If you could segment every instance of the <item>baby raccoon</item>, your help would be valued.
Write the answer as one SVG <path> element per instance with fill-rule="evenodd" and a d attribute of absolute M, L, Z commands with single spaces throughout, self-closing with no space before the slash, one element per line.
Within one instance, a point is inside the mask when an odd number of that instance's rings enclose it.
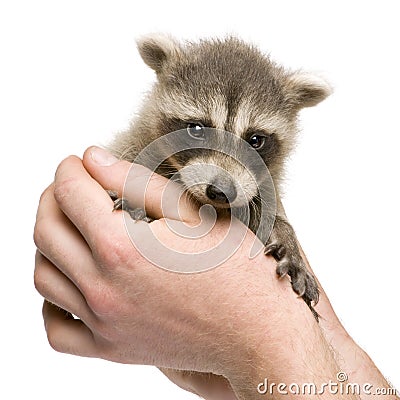
<path fill-rule="evenodd" d="M 222 40 L 203 40 L 197 43 L 181 44 L 168 36 L 152 35 L 138 41 L 138 49 L 144 61 L 157 74 L 157 81 L 146 99 L 140 112 L 129 130 L 118 135 L 110 147 L 111 151 L 119 157 L 132 162 L 144 148 L 158 138 L 171 132 L 186 128 L 188 135 L 202 138 L 209 128 L 230 132 L 247 142 L 262 158 L 269 170 L 275 186 L 278 207 L 273 229 L 265 247 L 265 253 L 273 256 L 277 262 L 277 276 L 282 277 L 289 274 L 293 289 L 308 305 L 318 320 L 318 316 L 313 307 L 318 301 L 319 293 L 316 281 L 308 271 L 301 257 L 293 229 L 287 220 L 280 202 L 278 190 L 282 178 L 284 162 L 294 145 L 297 128 L 297 115 L 302 108 L 316 105 L 330 94 L 330 86 L 323 79 L 301 72 L 290 72 L 277 65 L 254 47 L 232 37 Z M 178 174 L 180 181 L 191 195 L 202 204 L 212 204 L 217 210 L 244 206 L 251 202 L 249 228 L 255 232 L 260 214 L 257 187 L 248 178 L 245 167 L 233 159 L 215 151 L 189 149 L 167 158 L 156 172 L 169 178 L 173 173 Z M 185 167 L 202 163 L 217 167 L 210 174 L 210 168 L 197 169 L 201 179 L 185 172 Z M 131 214 L 135 218 L 145 218 L 145 213 Z M 116 208 L 124 204 L 120 199 L 116 199 Z M 228 175 L 220 172 L 227 171 Z"/>

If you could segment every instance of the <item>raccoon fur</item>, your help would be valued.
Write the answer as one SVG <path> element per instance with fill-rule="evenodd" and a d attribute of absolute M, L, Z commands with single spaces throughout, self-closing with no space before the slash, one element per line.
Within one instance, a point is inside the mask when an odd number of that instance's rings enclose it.
<path fill-rule="evenodd" d="M 233 37 L 181 43 L 166 35 L 150 35 L 138 40 L 138 50 L 145 63 L 156 72 L 157 80 L 144 102 L 139 113 L 128 130 L 119 134 L 109 148 L 118 157 L 132 162 L 145 147 L 163 135 L 182 129 L 187 129 L 188 133 L 198 135 L 208 127 L 230 132 L 248 142 L 261 156 L 269 170 L 275 186 L 278 208 L 273 229 L 265 248 L 265 253 L 273 256 L 277 262 L 277 276 L 282 277 L 289 274 L 293 289 L 308 305 L 318 320 L 318 316 L 313 307 L 318 301 L 319 293 L 317 283 L 306 267 L 300 254 L 295 234 L 284 213 L 279 197 L 279 189 L 283 174 L 284 162 L 294 147 L 297 130 L 297 115 L 302 108 L 316 105 L 330 94 L 330 87 L 323 79 L 301 71 L 288 71 L 275 63 L 253 46 Z M 228 157 L 224 157 L 216 152 L 188 151 L 183 156 L 178 154 L 167 159 L 156 172 L 167 177 L 189 165 L 207 163 L 229 172 L 233 180 L 216 173 L 208 183 L 194 186 L 191 175 L 182 173 L 180 179 L 190 194 L 202 204 L 209 203 L 218 210 L 242 206 L 256 197 L 257 189 L 249 185 L 244 169 Z M 259 216 L 257 205 L 254 200 L 249 228 L 255 231 Z M 239 199 L 237 186 L 247 184 L 247 194 Z M 145 218 L 145 213 L 132 213 L 134 218 Z M 123 207 L 123 201 L 116 199 L 116 207 Z"/>

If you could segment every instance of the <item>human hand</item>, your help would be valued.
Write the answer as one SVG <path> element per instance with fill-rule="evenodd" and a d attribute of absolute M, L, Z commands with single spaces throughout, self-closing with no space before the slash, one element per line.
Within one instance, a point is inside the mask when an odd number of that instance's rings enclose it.
<path fill-rule="evenodd" d="M 39 207 L 35 232 L 35 241 L 39 250 L 36 257 L 35 282 L 38 291 L 52 303 L 69 312 L 69 315 L 45 301 L 43 311 L 49 342 L 58 351 L 128 363 L 150 364 L 169 369 L 193 370 L 222 376 L 227 379 L 238 398 L 258 398 L 256 386 L 266 375 L 274 381 L 312 381 L 318 370 L 318 381 L 330 378 L 339 370 L 319 328 L 305 304 L 293 294 L 288 280 L 276 280 L 274 260 L 261 254 L 250 260 L 248 256 L 248 247 L 254 242 L 254 235 L 246 229 L 243 242 L 236 253 L 225 263 L 205 273 L 191 274 L 178 274 L 155 267 L 136 250 L 126 233 L 121 214 L 112 212 L 112 201 L 103 189 L 117 189 L 121 194 L 123 179 L 130 167 L 129 163 L 121 162 L 111 165 L 111 159 L 103 165 L 96 164 L 93 148 L 85 153 L 83 162 L 76 157 L 70 157 L 60 164 L 53 184 L 43 193 Z M 232 226 L 224 219 L 218 221 L 208 235 L 194 242 L 173 234 L 167 226 L 166 221 L 177 217 L 173 210 L 169 216 L 169 208 L 161 209 L 160 192 L 168 180 L 153 175 L 145 198 L 146 208 L 155 220 L 151 224 L 128 222 L 128 230 L 137 235 L 145 234 L 150 229 L 177 250 L 197 252 L 214 245 Z M 198 223 L 198 211 L 183 197 L 180 219 L 192 226 Z M 138 192 L 143 193 L 141 174 L 135 177 L 137 191 L 131 193 L 133 205 Z M 240 224 L 232 227 L 242 233 Z M 71 313 L 80 318 L 74 320 Z M 225 393 L 231 395 L 230 387 Z"/>
<path fill-rule="evenodd" d="M 338 362 L 339 368 L 337 372 L 344 372 L 348 382 L 352 384 L 359 384 L 361 388 L 364 384 L 371 385 L 370 389 L 372 393 L 378 388 L 386 389 L 388 395 L 380 394 L 379 399 L 399 399 L 399 397 L 391 394 L 388 390 L 390 386 L 369 356 L 357 344 L 348 333 L 337 316 L 325 291 L 319 282 L 321 292 L 320 300 L 316 307 L 316 311 L 321 315 L 319 326 L 326 340 L 326 344 L 331 347 Z M 161 369 L 164 374 L 173 382 L 183 389 L 197 394 L 208 400 L 236 400 L 237 398 L 228 380 L 221 376 L 204 373 L 173 370 L 165 369 Z M 305 255 L 303 251 L 301 251 L 304 260 L 309 270 L 313 273 Z M 364 393 L 360 393 L 360 399 L 369 399 L 371 395 Z"/>
<path fill-rule="evenodd" d="M 44 312 L 50 344 L 58 350 L 121 362 L 151 364 L 172 368 L 190 369 L 225 374 L 236 358 L 243 359 L 241 352 L 250 351 L 244 344 L 241 332 L 245 332 L 252 326 L 258 326 L 265 309 L 275 306 L 262 299 L 274 290 L 269 284 L 278 287 L 281 292 L 291 292 L 287 282 L 280 282 L 275 279 L 273 268 L 268 268 L 268 261 L 263 256 L 247 261 L 247 268 L 242 268 L 243 252 L 239 251 L 226 264 L 206 273 L 189 275 L 172 273 L 153 266 L 136 251 L 125 232 L 121 214 L 112 212 L 112 202 L 101 186 L 89 175 L 88 171 L 101 181 L 101 170 L 87 151 L 83 163 L 77 157 L 70 157 L 60 164 L 53 184 L 44 192 L 39 206 L 35 231 L 35 241 L 39 251 L 36 258 L 35 282 L 39 292 L 50 301 L 80 318 L 70 319 L 45 302 Z M 161 211 L 160 198 L 155 194 L 168 180 L 154 175 L 148 191 L 153 194 L 146 199 L 146 206 L 153 218 L 160 218 L 149 224 L 159 236 L 170 234 Z M 112 173 L 116 178 L 107 182 L 109 187 L 122 192 L 122 178 L 127 175 L 130 163 L 120 162 Z M 219 221 L 214 230 L 205 238 L 196 242 L 196 250 L 212 243 L 228 226 L 227 221 Z M 190 205 L 184 207 L 181 216 L 186 222 L 198 223 L 198 215 Z M 177 248 L 188 249 L 187 240 L 175 236 L 173 240 Z M 132 222 L 132 229 L 145 230 L 149 225 Z M 254 240 L 253 234 L 247 231 L 243 247 Z M 222 344 L 237 349 L 238 355 L 220 348 Z M 253 310 L 253 315 L 248 315 L 249 308 Z"/>
<path fill-rule="evenodd" d="M 163 270 L 152 265 L 132 245 L 125 231 L 121 214 L 112 212 L 112 202 L 99 184 L 91 178 L 78 158 L 70 157 L 59 166 L 54 183 L 43 194 L 38 211 L 35 238 L 38 250 L 35 281 L 40 292 L 53 303 L 81 317 L 85 324 L 72 320 L 65 323 L 65 328 L 79 325 L 79 332 L 63 336 L 68 347 L 79 344 L 80 340 L 90 340 L 89 328 L 101 334 L 86 349 L 89 355 L 93 350 L 97 355 L 120 362 L 147 363 L 176 368 L 188 367 L 192 369 L 219 372 L 219 367 L 205 364 L 199 358 L 187 360 L 182 356 L 171 364 L 170 353 L 175 353 L 185 345 L 179 342 L 185 337 L 185 343 L 191 334 L 198 336 L 197 327 L 190 326 L 194 320 L 205 320 L 211 337 L 202 339 L 191 352 L 198 355 L 206 351 L 208 355 L 221 352 L 215 348 L 215 336 L 227 334 L 214 325 L 213 316 L 217 318 L 213 304 L 227 303 L 225 312 L 239 314 L 245 310 L 238 303 L 244 300 L 229 299 L 233 293 L 245 295 L 244 281 L 255 281 L 251 290 L 258 296 L 266 291 L 265 285 L 260 282 L 267 272 L 259 267 L 242 269 L 240 252 L 230 260 L 229 264 L 205 274 L 182 275 Z M 153 195 L 167 180 L 155 175 L 148 190 L 152 195 L 147 200 L 146 205 L 152 217 L 159 218 L 150 224 L 131 222 L 131 231 L 135 235 L 145 235 L 150 226 L 159 237 L 170 233 L 165 222 L 169 215 L 161 215 L 160 199 Z M 105 337 L 116 337 L 118 342 L 130 341 L 134 338 L 145 337 L 133 352 L 126 349 L 122 352 L 107 348 Z M 228 226 L 227 221 L 221 221 L 207 237 L 196 241 L 196 251 L 214 241 L 214 236 L 219 236 Z M 188 223 L 198 223 L 198 214 L 193 212 L 193 208 L 185 207 L 181 217 Z M 175 235 L 173 245 L 180 250 L 188 249 L 189 240 Z M 163 357 L 154 361 L 155 346 L 161 346 L 165 353 Z M 89 153 L 85 154 L 84 160 L 89 172 L 94 163 Z M 118 167 L 124 169 L 120 176 L 125 176 L 131 164 L 119 163 Z M 162 306 L 164 295 L 169 299 L 169 303 Z M 246 241 L 253 241 L 252 235 L 248 231 Z M 254 298 L 250 298 L 248 307 L 254 306 Z M 121 181 L 116 186 L 110 182 L 121 193 Z M 68 291 L 68 297 L 59 290 Z M 149 337 L 154 330 L 156 337 Z M 168 338 L 175 343 L 167 344 Z M 256 259 L 249 264 L 258 264 Z M 100 355 L 95 351 L 101 347 Z M 233 274 L 236 279 L 228 280 Z M 51 312 L 46 305 L 45 312 Z M 111 332 L 102 330 L 112 328 Z M 64 344 L 54 343 L 57 347 Z M 126 286 L 121 289 L 121 282 Z M 232 344 L 237 339 L 232 337 Z M 170 321 L 175 317 L 178 321 Z"/>

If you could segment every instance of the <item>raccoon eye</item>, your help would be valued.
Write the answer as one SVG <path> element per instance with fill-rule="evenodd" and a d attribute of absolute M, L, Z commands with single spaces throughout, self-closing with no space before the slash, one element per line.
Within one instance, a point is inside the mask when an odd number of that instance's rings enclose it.
<path fill-rule="evenodd" d="M 253 134 L 255 135 L 252 135 L 248 141 L 248 142 L 253 148 L 258 149 L 262 148 L 265 143 L 265 139 L 266 139 L 264 135 L 257 134 Z"/>
<path fill-rule="evenodd" d="M 190 136 L 196 139 L 204 139 L 205 135 L 204 125 L 198 122 L 189 122 L 187 125 L 187 131 Z"/>

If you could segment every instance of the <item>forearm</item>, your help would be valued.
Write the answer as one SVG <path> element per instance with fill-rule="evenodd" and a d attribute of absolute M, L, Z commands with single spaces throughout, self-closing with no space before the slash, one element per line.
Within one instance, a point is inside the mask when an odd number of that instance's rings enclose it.
<path fill-rule="evenodd" d="M 271 343 L 264 347 L 261 342 L 257 354 L 252 357 L 256 362 L 249 364 L 247 370 L 238 371 L 237 375 L 229 380 L 238 399 L 286 399 L 290 398 L 303 399 L 335 399 L 339 398 L 348 399 L 360 399 L 357 395 L 350 393 L 341 393 L 340 384 L 337 380 L 337 374 L 341 370 L 332 350 L 326 341 L 318 325 L 314 322 L 313 317 L 300 312 L 296 315 L 290 314 L 290 320 L 291 330 L 282 331 L 282 335 L 277 334 L 275 350 L 271 352 Z M 304 313 L 309 313 L 307 308 Z"/>

